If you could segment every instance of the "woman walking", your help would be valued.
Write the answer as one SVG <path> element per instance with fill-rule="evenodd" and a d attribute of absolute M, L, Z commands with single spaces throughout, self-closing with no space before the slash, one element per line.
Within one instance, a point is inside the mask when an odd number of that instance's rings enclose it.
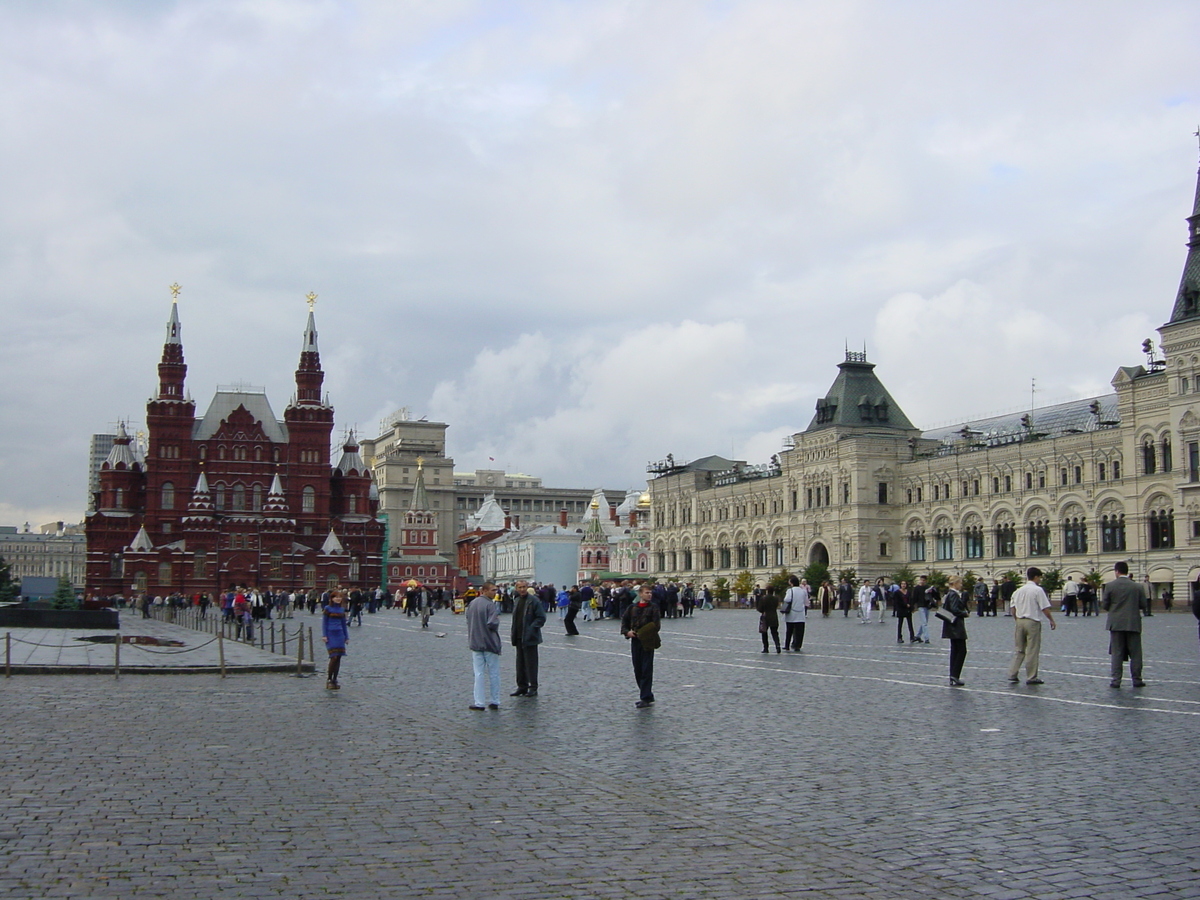
<path fill-rule="evenodd" d="M 809 601 L 807 582 L 792 574 L 789 578 L 790 586 L 784 596 L 783 608 L 786 631 L 784 645 L 789 651 L 800 651 L 803 643 L 806 624 L 806 612 Z"/>
<path fill-rule="evenodd" d="M 912 608 L 910 600 L 910 589 L 907 581 L 901 581 L 898 590 L 892 592 L 892 601 L 894 613 L 897 619 L 897 642 L 902 645 L 904 641 L 902 634 L 904 624 L 907 623 L 910 643 L 918 643 L 918 639 L 915 635 L 912 620 Z"/>
<path fill-rule="evenodd" d="M 759 630 L 761 634 L 763 646 L 762 653 L 769 653 L 768 632 L 774 640 L 776 652 L 781 654 L 781 649 L 779 637 L 779 625 L 778 610 L 780 602 L 778 597 L 773 592 L 769 591 L 759 596 L 756 607 L 760 614 L 760 621 Z"/>
<path fill-rule="evenodd" d="M 960 686 L 964 684 L 960 677 L 967 653 L 967 635 L 965 624 L 968 608 L 961 595 L 962 581 L 961 576 L 952 576 L 948 583 L 949 589 L 942 601 L 942 608 L 953 617 L 949 620 L 943 619 L 942 638 L 950 640 L 950 654 L 949 681 L 952 686 Z"/>
<path fill-rule="evenodd" d="M 330 596 L 329 604 L 323 608 L 323 621 L 322 625 L 323 639 L 326 644 L 329 658 L 327 670 L 327 690 L 340 690 L 338 679 L 341 661 L 346 652 L 348 638 L 347 615 L 343 603 L 343 595 L 341 590 L 333 590 Z"/>

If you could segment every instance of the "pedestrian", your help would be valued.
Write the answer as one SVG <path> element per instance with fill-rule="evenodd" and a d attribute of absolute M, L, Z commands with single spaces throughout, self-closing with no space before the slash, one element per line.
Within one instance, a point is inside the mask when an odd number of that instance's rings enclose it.
<path fill-rule="evenodd" d="M 1115 578 L 1104 587 L 1101 605 L 1107 612 L 1106 628 L 1110 634 L 1109 648 L 1110 658 L 1110 687 L 1120 688 L 1125 660 L 1129 659 L 1132 682 L 1135 688 L 1146 686 L 1142 677 L 1143 661 L 1141 636 L 1142 628 L 1142 609 L 1149 604 L 1145 590 L 1129 578 L 1127 561 L 1119 561 L 1114 564 Z"/>
<path fill-rule="evenodd" d="M 563 620 L 566 636 L 578 636 L 579 632 L 575 622 L 576 618 L 582 607 L 582 596 L 578 585 L 574 585 L 569 589 L 564 591 L 567 598 L 566 610 Z"/>
<path fill-rule="evenodd" d="M 857 593 L 857 599 L 860 617 L 860 624 L 870 624 L 872 620 L 872 612 L 873 606 L 871 585 L 865 578 L 861 583 Z"/>
<path fill-rule="evenodd" d="M 343 603 L 343 595 L 341 590 L 335 590 L 330 593 L 329 603 L 323 609 L 322 631 L 328 654 L 327 681 L 326 690 L 340 690 L 338 679 L 342 657 L 346 654 L 349 638 L 347 616 Z"/>
<path fill-rule="evenodd" d="M 1021 664 L 1026 664 L 1026 685 L 1039 685 L 1044 683 L 1039 676 L 1039 663 L 1042 627 L 1043 622 L 1049 621 L 1051 630 L 1057 629 L 1051 611 L 1051 603 L 1047 594 L 1040 584 L 1043 574 L 1038 567 L 1030 567 L 1026 572 L 1027 582 L 1013 593 L 1010 603 L 1015 622 L 1015 651 L 1008 673 L 1008 681 L 1018 683 Z"/>
<path fill-rule="evenodd" d="M 536 696 L 538 691 L 538 646 L 542 641 L 542 629 L 546 620 L 546 610 L 536 591 L 526 581 L 522 580 L 516 584 L 517 597 L 512 619 L 510 641 L 515 648 L 517 689 L 510 696 Z"/>
<path fill-rule="evenodd" d="M 912 607 L 910 603 L 910 589 L 907 581 L 902 579 L 898 589 L 892 592 L 892 602 L 897 620 L 897 643 L 903 644 L 903 627 L 907 622 L 910 643 L 919 643 L 918 639 L 915 635 L 912 620 Z"/>
<path fill-rule="evenodd" d="M 911 608 L 915 610 L 918 618 L 918 625 L 916 633 L 917 642 L 930 643 L 928 624 L 931 604 L 930 592 L 937 593 L 928 584 L 928 576 L 923 574 L 918 577 L 918 583 L 911 588 L 910 603 Z"/>
<path fill-rule="evenodd" d="M 965 624 L 969 610 L 961 595 L 962 581 L 961 576 L 952 576 L 947 584 L 949 588 L 942 602 L 942 609 L 950 616 L 949 620 L 943 617 L 942 630 L 942 638 L 950 640 L 949 682 L 953 686 L 960 686 L 964 684 L 960 677 L 967 653 L 967 634 Z"/>
<path fill-rule="evenodd" d="M 646 709 L 656 701 L 653 692 L 653 673 L 654 651 L 661 646 L 660 629 L 660 615 L 656 605 L 652 602 L 653 592 L 651 587 L 644 585 L 639 589 L 637 601 L 627 609 L 622 619 L 622 634 L 630 641 L 633 670 L 639 690 L 639 699 L 634 706 Z"/>
<path fill-rule="evenodd" d="M 799 652 L 802 648 L 806 624 L 806 612 L 809 601 L 808 584 L 794 575 L 789 575 L 789 590 L 784 594 L 783 606 L 785 629 L 785 649 Z"/>
<path fill-rule="evenodd" d="M 489 583 L 484 585 L 482 592 L 471 601 L 466 610 L 467 638 L 473 661 L 474 679 L 473 702 L 469 709 L 480 711 L 487 707 L 494 710 L 499 710 L 500 686 L 500 658 L 502 643 L 499 631 L 500 618 L 495 586 Z"/>
<path fill-rule="evenodd" d="M 837 587 L 837 598 L 838 606 L 843 612 L 843 616 L 847 618 L 854 599 L 854 590 L 847 577 L 842 576 Z"/>
<path fill-rule="evenodd" d="M 781 652 L 779 636 L 779 620 L 778 615 L 779 599 L 772 591 L 767 591 L 760 596 L 755 605 L 760 614 L 759 629 L 763 646 L 762 653 L 769 653 L 768 632 L 773 638 L 777 654 Z"/>
<path fill-rule="evenodd" d="M 830 581 L 827 579 L 823 581 L 818 590 L 818 600 L 822 613 L 822 617 L 829 617 L 834 604 L 834 594 L 833 587 Z"/>

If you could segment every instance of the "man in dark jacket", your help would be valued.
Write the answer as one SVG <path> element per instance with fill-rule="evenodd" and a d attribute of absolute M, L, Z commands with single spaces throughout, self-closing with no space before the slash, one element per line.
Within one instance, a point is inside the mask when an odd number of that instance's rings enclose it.
<path fill-rule="evenodd" d="M 1142 587 L 1131 580 L 1128 574 L 1128 564 L 1124 561 L 1119 561 L 1113 565 L 1117 578 L 1104 586 L 1101 606 L 1108 612 L 1106 626 L 1110 634 L 1110 687 L 1120 688 L 1125 658 L 1129 658 L 1131 675 L 1134 687 L 1143 687 L 1145 683 L 1142 678 L 1143 661 L 1141 640 L 1143 608 L 1148 607 L 1148 599 Z"/>
<path fill-rule="evenodd" d="M 638 686 L 640 697 L 634 706 L 645 709 L 655 702 L 653 691 L 653 670 L 654 650 L 662 643 L 659 636 L 660 624 L 660 612 L 652 600 L 653 592 L 651 587 L 644 585 L 640 588 L 637 602 L 626 610 L 622 618 L 621 630 L 624 637 L 630 640 L 633 669 Z"/>
<path fill-rule="evenodd" d="M 517 581 L 516 589 L 517 597 L 512 619 L 511 642 L 515 649 L 517 689 L 510 696 L 536 696 L 538 689 L 538 646 L 542 641 L 542 629 L 546 620 L 546 614 L 542 603 L 536 592 L 530 588 L 527 581 Z"/>

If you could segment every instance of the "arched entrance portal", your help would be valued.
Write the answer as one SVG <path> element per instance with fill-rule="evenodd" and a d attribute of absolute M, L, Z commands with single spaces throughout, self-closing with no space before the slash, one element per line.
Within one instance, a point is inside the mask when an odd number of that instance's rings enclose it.
<path fill-rule="evenodd" d="M 824 543 L 816 542 L 810 550 L 809 559 L 810 563 L 819 563 L 826 566 L 829 566 L 829 553 Z"/>

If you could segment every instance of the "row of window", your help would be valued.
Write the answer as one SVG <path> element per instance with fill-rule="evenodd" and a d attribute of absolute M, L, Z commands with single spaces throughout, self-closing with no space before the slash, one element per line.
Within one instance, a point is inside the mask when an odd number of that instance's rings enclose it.
<path fill-rule="evenodd" d="M 1169 549 L 1175 546 L 1174 512 L 1170 509 L 1151 512 L 1147 518 L 1149 549 Z M 1102 516 L 1099 521 L 1100 551 L 1105 553 L 1126 551 L 1126 527 L 1124 514 Z M 1062 551 L 1066 556 L 1089 553 L 1087 520 L 1080 517 L 1070 517 L 1061 522 Z M 1047 520 L 1035 520 L 1024 526 L 1028 557 L 1049 556 L 1052 552 L 1052 523 Z M 994 554 L 995 558 L 1015 558 L 1017 554 L 1017 525 L 1004 523 L 993 530 Z M 982 559 L 985 555 L 984 529 L 978 525 L 962 530 L 963 559 Z M 952 529 L 937 529 L 933 536 L 934 558 L 938 561 L 956 560 L 956 536 Z M 909 561 L 924 562 L 927 558 L 928 538 L 923 530 L 913 530 L 908 535 Z"/>
<path fill-rule="evenodd" d="M 175 573 L 175 566 L 169 562 L 161 562 L 158 566 L 157 586 L 162 589 L 168 589 L 172 585 Z M 193 566 L 193 579 L 204 579 L 209 577 L 209 571 L 207 554 L 202 550 L 195 554 Z M 283 554 L 278 550 L 271 554 L 269 562 L 268 577 L 274 579 L 282 579 L 284 575 Z M 306 564 L 302 571 L 302 581 L 305 588 L 316 588 L 317 580 L 316 565 Z M 146 591 L 148 587 L 148 573 L 142 569 L 134 572 L 133 589 L 139 592 Z M 348 579 L 352 584 L 360 578 L 360 560 L 351 556 Z M 114 577 L 123 577 L 123 564 L 120 554 L 113 554 L 110 568 Z M 331 573 L 327 578 L 327 588 L 331 589 L 339 586 L 341 580 L 339 576 Z"/>

